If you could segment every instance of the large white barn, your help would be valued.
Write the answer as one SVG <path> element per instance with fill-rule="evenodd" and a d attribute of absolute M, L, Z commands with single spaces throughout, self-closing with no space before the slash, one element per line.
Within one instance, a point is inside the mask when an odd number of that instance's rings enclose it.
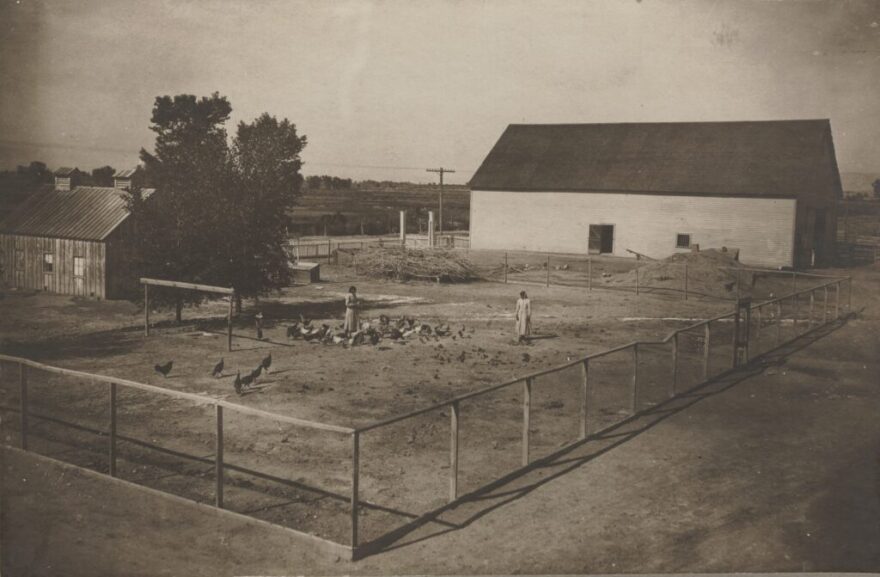
<path fill-rule="evenodd" d="M 471 180 L 471 248 L 633 256 L 627 249 L 658 259 L 698 244 L 701 248 L 738 248 L 742 263 L 774 267 L 825 264 L 832 258 L 836 227 L 836 203 L 842 194 L 829 120 L 797 120 L 753 122 L 509 125 Z"/>

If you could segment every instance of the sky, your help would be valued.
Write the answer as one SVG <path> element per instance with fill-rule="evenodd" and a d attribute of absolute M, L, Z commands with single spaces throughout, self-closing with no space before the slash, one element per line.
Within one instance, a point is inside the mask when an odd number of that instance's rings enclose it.
<path fill-rule="evenodd" d="M 285 1 L 197 0 L 0 0 L 0 170 L 39 159 L 51 166 L 134 166 L 140 147 L 151 148 L 150 114 L 156 96 L 186 93 L 204 96 L 216 91 L 228 97 L 234 110 L 228 130 L 265 112 L 290 119 L 309 140 L 303 155 L 305 174 L 329 174 L 357 179 L 435 181 L 437 176 L 424 170 L 441 166 L 455 170 L 445 182 L 466 183 L 509 123 L 658 122 L 830 118 L 840 171 L 880 172 L 880 0 L 584 0 L 527 2 L 511 0 Z"/>

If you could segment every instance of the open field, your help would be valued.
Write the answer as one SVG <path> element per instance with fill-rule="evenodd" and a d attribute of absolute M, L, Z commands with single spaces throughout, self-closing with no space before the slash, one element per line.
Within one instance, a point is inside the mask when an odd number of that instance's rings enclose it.
<path fill-rule="evenodd" d="M 285 326 L 301 314 L 317 322 L 339 323 L 347 270 L 327 270 L 331 283 L 293 289 L 262 303 L 269 341 L 256 341 L 245 316 L 236 327 L 233 354 L 223 352 L 222 324 L 210 316 L 223 314 L 222 303 L 185 312 L 185 327 L 172 327 L 169 315 L 156 317 L 161 325 L 148 340 L 142 336 L 140 311 L 131 304 L 72 300 L 64 297 L 9 295 L 2 302 L 4 352 L 34 358 L 49 364 L 120 377 L 229 400 L 291 416 L 346 426 L 360 426 L 490 384 L 633 340 L 661 336 L 686 321 L 624 319 L 705 318 L 730 310 L 729 302 L 676 300 L 659 296 L 572 288 L 528 287 L 535 309 L 534 325 L 539 337 L 527 348 L 512 344 L 512 304 L 519 286 L 484 283 L 451 286 L 356 281 L 368 307 L 366 317 L 407 315 L 464 328 L 464 338 L 346 348 L 286 340 Z M 266 424 L 239 416 L 227 419 L 226 461 L 242 469 L 228 472 L 227 506 L 234 510 L 345 543 L 350 453 L 345 437 Z M 438 411 L 363 436 L 361 457 L 362 522 L 363 539 L 371 539 L 445 501 L 449 412 Z M 120 401 L 120 434 L 133 440 L 120 445 L 120 477 L 200 501 L 212 502 L 213 425 L 211 409 L 128 392 Z M 464 407 L 462 418 L 460 493 L 477 488 L 519 465 L 520 391 L 505 390 Z M 99 430 L 107 424 L 106 388 L 88 382 L 62 385 L 50 375 L 30 375 L 30 404 L 38 414 Z M 577 391 L 569 379 L 551 379 L 535 384 L 532 448 L 536 458 L 551 452 L 577 435 Z M 106 472 L 106 443 L 92 433 L 45 420 L 32 428 L 31 450 Z M 626 412 L 626 359 L 611 358 L 596 370 L 600 412 L 590 415 L 592 431 L 617 420 Z M 252 368 L 271 349 L 274 373 L 261 382 L 262 389 L 238 399 L 231 389 L 231 370 Z M 652 371 L 651 351 L 646 351 L 640 369 L 649 381 L 643 402 L 648 406 L 665 399 L 665 375 Z M 2 405 L 17 407 L 15 376 L 3 370 Z M 696 346 L 683 374 L 683 383 L 696 382 Z M 226 375 L 220 379 L 210 378 L 210 368 L 221 355 L 226 357 Z M 175 360 L 170 378 L 164 379 L 152 370 L 153 363 Z M 15 443 L 15 419 L 4 419 L 6 443 Z M 729 355 L 722 354 L 712 363 L 729 363 Z M 160 452 L 142 442 L 179 453 Z M 268 473 L 258 478 L 244 469 Z"/>

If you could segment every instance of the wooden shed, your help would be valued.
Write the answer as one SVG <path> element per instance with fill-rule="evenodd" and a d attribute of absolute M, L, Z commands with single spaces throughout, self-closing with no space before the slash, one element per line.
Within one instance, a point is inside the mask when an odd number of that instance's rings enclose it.
<path fill-rule="evenodd" d="M 8 287 L 104 299 L 122 298 L 129 288 L 137 287 L 137 274 L 130 269 L 133 228 L 126 205 L 124 188 L 131 185 L 131 171 L 116 181 L 119 187 L 77 186 L 75 179 L 78 173 L 65 169 L 56 175 L 56 188 L 30 195 L 26 201 L 0 222 L 0 261 L 3 283 Z M 144 190 L 146 196 L 153 190 Z"/>
<path fill-rule="evenodd" d="M 842 194 L 829 120 L 818 120 L 674 123 L 509 125 L 471 180 L 471 248 L 631 256 L 633 251 L 661 259 L 697 244 L 704 248 L 739 248 L 742 263 L 773 267 L 822 265 L 833 262 L 837 203 Z"/>

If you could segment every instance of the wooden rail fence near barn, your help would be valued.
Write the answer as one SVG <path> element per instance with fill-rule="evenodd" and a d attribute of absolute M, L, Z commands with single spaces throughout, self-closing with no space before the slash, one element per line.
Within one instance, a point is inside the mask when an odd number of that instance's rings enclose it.
<path fill-rule="evenodd" d="M 736 311 L 697 322 L 675 330 L 660 340 L 634 342 L 581 357 L 570 362 L 467 393 L 403 414 L 355 428 L 315 422 L 252 408 L 200 395 L 176 391 L 132 381 L 54 367 L 22 358 L 0 355 L 0 361 L 18 365 L 20 407 L 4 409 L 19 412 L 20 448 L 28 451 L 29 420 L 43 418 L 28 409 L 28 374 L 30 370 L 43 371 L 90 382 L 106 384 L 110 416 L 106 431 L 96 431 L 106 437 L 110 477 L 116 476 L 117 392 L 120 386 L 214 407 L 215 452 L 214 456 L 215 508 L 224 509 L 224 412 L 237 412 L 259 418 L 349 437 L 351 445 L 350 544 L 337 543 L 302 531 L 288 529 L 308 542 L 356 559 L 381 549 L 401 531 L 430 518 L 499 481 L 494 480 L 464 494 L 459 490 L 460 466 L 460 432 L 463 406 L 468 402 L 497 391 L 519 387 L 523 393 L 520 465 L 499 479 L 507 479 L 524 472 L 553 456 L 644 412 L 643 381 L 638 370 L 645 347 L 667 347 L 668 373 L 665 396 L 671 399 L 683 394 L 680 378 L 681 354 L 686 341 L 695 341 L 701 353 L 700 374 L 694 388 L 817 328 L 838 320 L 851 312 L 851 277 L 829 279 L 817 286 L 799 290 L 785 296 L 753 304 L 747 299 L 739 303 Z M 361 445 L 364 436 L 391 425 L 444 409 L 450 409 L 448 502 L 403 525 L 365 543 L 359 536 L 359 512 L 362 507 L 376 506 L 360 499 Z M 531 421 L 536 407 L 531 400 L 541 388 L 541 379 L 574 368 L 578 369 L 579 402 L 577 436 L 568 440 L 551 455 L 536 459 L 532 457 Z M 630 370 L 625 384 L 628 401 L 625 416 L 598 430 L 591 427 L 591 414 L 597 415 L 597 403 L 593 394 L 593 371 L 598 359 L 617 354 L 628 360 Z M 720 342 L 716 330 L 731 322 L 733 338 L 730 342 Z M 720 363 L 712 352 L 731 346 L 732 356 Z M 791 325 L 790 334 L 783 336 L 783 325 Z"/>

